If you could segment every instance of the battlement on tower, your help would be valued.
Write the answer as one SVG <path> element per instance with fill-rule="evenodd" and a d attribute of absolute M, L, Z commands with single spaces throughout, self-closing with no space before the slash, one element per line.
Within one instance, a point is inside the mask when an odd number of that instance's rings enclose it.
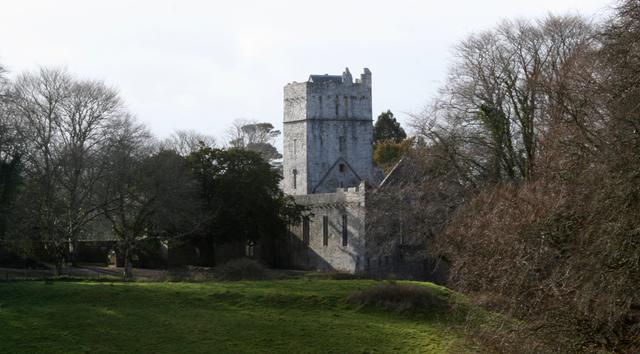
<path fill-rule="evenodd" d="M 335 193 L 338 188 L 355 188 L 363 181 L 373 182 L 372 141 L 372 113 L 371 72 L 365 68 L 360 78 L 354 81 L 348 67 L 341 75 L 310 75 L 306 82 L 288 84 L 284 88 L 283 165 L 283 189 L 287 194 L 300 195 L 323 193 Z"/>
<path fill-rule="evenodd" d="M 359 79 L 354 81 L 348 67 L 341 75 L 310 75 L 307 82 L 295 82 L 287 84 L 284 88 L 284 101 L 285 109 L 284 122 L 311 119 L 346 119 L 355 120 L 362 119 L 371 120 L 371 71 L 365 68 Z"/>

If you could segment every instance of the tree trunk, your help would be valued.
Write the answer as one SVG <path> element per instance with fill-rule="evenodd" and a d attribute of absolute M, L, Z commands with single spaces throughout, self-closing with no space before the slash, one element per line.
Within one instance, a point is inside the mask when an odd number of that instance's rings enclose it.
<path fill-rule="evenodd" d="M 57 277 L 62 275 L 62 270 L 66 263 L 66 243 L 60 244 L 56 242 L 54 246 L 53 255 L 54 253 L 54 275 Z"/>
<path fill-rule="evenodd" d="M 216 265 L 215 252 L 215 244 L 210 236 L 205 238 L 202 242 L 197 245 L 202 245 L 201 250 L 201 254 L 199 262 L 202 265 L 208 267 L 212 267 Z"/>
<path fill-rule="evenodd" d="M 128 242 L 125 246 L 124 263 L 124 267 L 123 274 L 125 279 L 129 280 L 133 278 L 132 253 L 131 247 L 129 243 Z"/>
<path fill-rule="evenodd" d="M 58 277 L 62 275 L 62 261 L 58 260 L 55 263 L 54 270 L 54 274 L 57 278 Z"/>
<path fill-rule="evenodd" d="M 125 260 L 124 271 L 124 275 L 125 279 L 129 280 L 134 278 L 133 277 L 132 262 L 130 257 L 126 257 Z"/>
<path fill-rule="evenodd" d="M 75 239 L 75 237 L 74 237 L 69 240 L 68 247 L 69 255 L 72 267 L 76 267 L 77 265 L 77 243 Z"/>

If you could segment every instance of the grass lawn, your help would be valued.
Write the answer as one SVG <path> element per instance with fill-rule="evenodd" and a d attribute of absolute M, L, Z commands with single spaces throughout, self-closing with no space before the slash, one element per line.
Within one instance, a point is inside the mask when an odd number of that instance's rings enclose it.
<path fill-rule="evenodd" d="M 290 279 L 292 280 L 191 283 L 153 282 L 35 281 L 0 282 L 0 353 L 206 353 L 389 353 L 464 353 L 472 351 L 452 319 L 423 315 L 406 316 L 380 310 L 360 309 L 345 302 L 345 298 L 354 291 L 375 285 L 375 280 L 324 280 Z"/>

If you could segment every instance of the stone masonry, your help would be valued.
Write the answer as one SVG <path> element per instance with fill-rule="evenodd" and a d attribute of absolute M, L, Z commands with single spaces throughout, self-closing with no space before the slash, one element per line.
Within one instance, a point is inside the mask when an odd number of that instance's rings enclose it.
<path fill-rule="evenodd" d="M 348 68 L 340 75 L 311 75 L 307 82 L 287 84 L 284 89 L 283 166 L 283 188 L 286 193 L 294 196 L 297 203 L 308 206 L 313 214 L 300 224 L 290 228 L 289 262 L 292 266 L 308 269 L 318 269 L 356 272 L 365 270 L 365 225 L 367 184 L 375 185 L 375 174 L 372 158 L 372 114 L 371 73 L 367 68 L 355 83 Z"/>
<path fill-rule="evenodd" d="M 311 210 L 312 216 L 305 218 L 301 224 L 291 227 L 290 232 L 289 262 L 296 267 L 306 269 L 335 270 L 353 273 L 365 270 L 365 261 L 364 254 L 366 249 L 365 238 L 365 186 L 363 182 L 359 187 L 339 189 L 333 193 L 326 193 L 299 195 L 295 197 L 297 203 L 308 206 Z"/>
<path fill-rule="evenodd" d="M 355 187 L 362 181 L 371 182 L 374 175 L 372 157 L 372 117 L 371 72 L 366 68 L 358 81 L 353 81 L 348 69 L 341 75 L 310 75 L 308 82 L 287 84 L 284 89 L 283 165 L 284 183 L 284 192 L 293 195 L 334 192 L 337 188 Z"/>

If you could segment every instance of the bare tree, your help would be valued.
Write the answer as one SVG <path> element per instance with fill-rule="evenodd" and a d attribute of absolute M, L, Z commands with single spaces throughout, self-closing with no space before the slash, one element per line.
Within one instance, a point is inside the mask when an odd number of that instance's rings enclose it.
<path fill-rule="evenodd" d="M 446 85 L 430 110 L 415 124 L 428 140 L 438 136 L 455 137 L 461 148 L 457 152 L 464 155 L 458 159 L 473 166 L 476 179 L 493 181 L 529 179 L 535 174 L 541 136 L 550 129 L 552 108 L 561 93 L 557 90 L 581 55 L 594 48 L 591 26 L 584 20 L 575 16 L 557 17 L 551 16 L 541 21 L 505 21 L 495 29 L 471 36 L 456 47 L 456 61 L 449 73 Z"/>
<path fill-rule="evenodd" d="M 114 233 L 120 241 L 120 248 L 124 255 L 124 278 L 132 278 L 132 256 L 139 242 L 144 239 L 159 238 L 163 240 L 183 236 L 195 230 L 198 226 L 197 212 L 200 205 L 195 200 L 197 194 L 194 180 L 184 158 L 173 151 L 155 149 L 151 135 L 145 127 L 136 123 L 131 117 L 126 117 L 112 124 L 106 158 L 107 167 L 101 189 L 104 216 L 110 221 Z"/>
<path fill-rule="evenodd" d="M 63 227 L 64 233 L 72 245 L 76 242 L 88 223 L 100 215 L 101 211 L 101 202 L 96 195 L 96 185 L 104 173 L 103 155 L 108 137 L 110 124 L 124 114 L 122 103 L 116 91 L 107 87 L 102 82 L 88 81 L 75 81 L 70 85 L 67 98 L 63 101 L 60 118 L 57 123 L 57 128 L 59 132 L 62 146 L 59 158 L 60 170 L 58 183 L 61 199 L 61 207 L 64 212 Z"/>
<path fill-rule="evenodd" d="M 135 123 L 131 117 L 126 117 L 111 126 L 110 139 L 106 159 L 106 175 L 100 190 L 103 203 L 103 211 L 106 218 L 111 222 L 114 234 L 121 240 L 121 248 L 124 252 L 125 266 L 124 274 L 126 278 L 132 278 L 132 254 L 136 240 L 144 234 L 145 218 L 148 214 L 149 204 L 154 202 L 142 194 L 139 184 L 142 177 L 140 167 L 143 160 L 152 153 L 151 135 L 145 127 Z"/>
<path fill-rule="evenodd" d="M 101 202 L 96 196 L 96 186 L 104 171 L 103 156 L 111 123 L 125 114 L 122 103 L 116 91 L 101 82 L 76 80 L 63 70 L 43 68 L 37 73 L 25 73 L 20 75 L 13 86 L 10 109 L 15 116 L 14 125 L 21 141 L 24 145 L 26 190 L 24 208 L 34 222 L 33 233 L 37 234 L 53 257 L 58 271 L 69 256 L 73 259 L 73 247 L 82 234 L 87 231 L 87 225 L 102 213 Z"/>
<path fill-rule="evenodd" d="M 191 153 L 198 150 L 203 145 L 209 147 L 216 147 L 216 140 L 213 136 L 202 134 L 196 131 L 190 130 L 177 130 L 169 137 L 163 141 L 162 141 L 160 145 L 162 149 L 173 150 L 181 156 L 187 156 Z"/>
<path fill-rule="evenodd" d="M 64 102 L 67 98 L 71 84 L 71 79 L 64 71 L 56 69 L 41 69 L 38 74 L 21 74 L 13 87 L 12 106 L 19 120 L 17 124 L 20 138 L 25 144 L 25 170 L 28 184 L 25 207 L 33 223 L 33 231 L 38 233 L 46 248 L 53 257 L 57 273 L 60 273 L 66 254 L 67 241 L 64 236 L 63 224 L 64 214 L 60 205 L 61 198 L 57 182 L 60 176 L 60 159 L 63 142 L 57 129 L 61 120 Z"/>

